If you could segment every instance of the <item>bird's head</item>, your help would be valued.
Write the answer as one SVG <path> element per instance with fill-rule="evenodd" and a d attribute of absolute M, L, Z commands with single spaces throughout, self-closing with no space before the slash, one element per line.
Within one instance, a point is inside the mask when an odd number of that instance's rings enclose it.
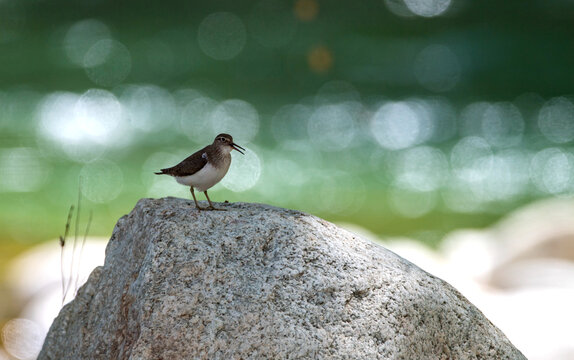
<path fill-rule="evenodd" d="M 219 145 L 217 146 L 222 146 L 227 149 L 229 149 L 229 153 L 230 152 L 234 149 L 242 154 L 244 154 L 245 149 L 242 147 L 234 143 L 231 135 L 222 133 L 222 134 L 217 135 L 215 139 L 214 140 L 214 144 Z"/>

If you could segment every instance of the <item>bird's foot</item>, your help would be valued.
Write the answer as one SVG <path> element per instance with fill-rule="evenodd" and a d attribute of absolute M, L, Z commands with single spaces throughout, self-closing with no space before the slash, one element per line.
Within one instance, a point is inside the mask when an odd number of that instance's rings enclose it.
<path fill-rule="evenodd" d="M 213 207 L 215 206 L 201 207 L 197 205 L 196 208 L 199 211 L 227 211 L 227 209 L 219 208 Z"/>
<path fill-rule="evenodd" d="M 213 207 L 215 206 L 211 206 L 205 209 L 207 210 L 222 211 L 227 211 L 227 209 L 219 208 Z"/>

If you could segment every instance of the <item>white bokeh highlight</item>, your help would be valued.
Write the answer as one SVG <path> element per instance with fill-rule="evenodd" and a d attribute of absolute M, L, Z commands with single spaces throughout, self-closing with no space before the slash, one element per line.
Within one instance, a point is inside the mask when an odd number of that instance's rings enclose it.
<path fill-rule="evenodd" d="M 514 105 L 508 102 L 501 102 L 486 106 L 482 115 L 481 122 L 481 129 L 483 137 L 493 146 L 500 147 L 511 147 L 520 144 L 524 132 L 525 126 L 523 118 L 518 108 Z"/>
<path fill-rule="evenodd" d="M 114 86 L 120 84 L 127 78 L 131 71 L 132 65 L 132 59 L 131 54 L 127 47 L 120 42 L 112 39 L 103 39 L 94 44 L 86 53 L 84 59 L 83 64 L 86 74 L 91 81 L 99 86 L 108 87 Z"/>
<path fill-rule="evenodd" d="M 308 139 L 308 131 L 307 126 L 309 118 L 313 115 L 313 107 L 301 104 L 289 104 L 281 107 L 273 116 L 271 120 L 271 133 L 275 140 L 280 143 L 289 142 L 299 142 Z"/>
<path fill-rule="evenodd" d="M 228 60 L 232 59 L 241 53 L 246 43 L 246 31 L 244 23 L 237 15 L 227 12 L 219 12 L 208 15 L 200 24 L 198 31 L 198 42 L 201 49 L 208 56 L 216 60 Z"/>
<path fill-rule="evenodd" d="M 358 129 L 354 116 L 360 109 L 360 104 L 347 102 L 338 104 L 321 106 L 317 108 L 309 120 L 308 127 L 309 139 L 320 149 L 324 151 L 336 151 L 348 148 L 355 137 Z"/>
<path fill-rule="evenodd" d="M 424 17 L 433 17 L 441 15 L 448 9 L 451 4 L 451 0 L 404 0 L 405 3 L 409 10 L 415 14 Z"/>
<path fill-rule="evenodd" d="M 493 160 L 493 153 L 491 147 L 483 138 L 477 137 L 465 137 L 458 141 L 451 151 L 450 157 L 451 165 L 455 176 L 467 182 L 474 182 L 484 179 L 490 172 Z"/>
<path fill-rule="evenodd" d="M 1 333 L 2 340 L 5 350 L 12 356 L 18 359 L 25 360 L 31 360 L 35 359 L 41 349 L 45 337 L 45 333 L 37 323 L 31 320 L 23 318 L 17 318 L 9 320 L 2 328 Z"/>
<path fill-rule="evenodd" d="M 228 172 L 221 182 L 224 187 L 235 192 L 242 192 L 253 188 L 257 183 L 261 175 L 262 167 L 262 162 L 258 155 L 252 150 L 250 148 L 246 148 L 244 156 L 238 153 L 239 152 L 232 151 L 232 163 Z"/>
<path fill-rule="evenodd" d="M 132 127 L 143 132 L 155 132 L 171 126 L 177 113 L 175 102 L 172 95 L 166 90 L 160 87 L 153 85 L 140 85 L 138 86 L 132 85 L 125 88 L 120 97 L 120 100 L 125 109 L 127 119 Z"/>
<path fill-rule="evenodd" d="M 69 28 L 64 37 L 63 42 L 63 48 L 68 58 L 73 64 L 83 67 L 86 55 L 92 46 L 93 46 L 101 40 L 110 39 L 111 37 L 111 32 L 106 24 L 96 19 L 87 19 L 76 22 Z"/>
<path fill-rule="evenodd" d="M 574 140 L 574 104 L 568 99 L 564 97 L 557 97 L 546 102 L 540 110 L 538 118 L 538 125 L 543 135 L 552 142 L 562 144 Z"/>
<path fill-rule="evenodd" d="M 442 187 L 449 175 L 449 166 L 447 158 L 441 150 L 426 146 L 420 146 L 405 151 L 398 155 L 398 159 L 394 162 L 393 171 L 395 174 L 395 186 L 412 191 L 426 192 L 436 190 Z"/>
<path fill-rule="evenodd" d="M 105 90 L 97 89 L 91 89 L 80 95 L 67 92 L 57 92 L 47 95 L 40 103 L 36 113 L 39 123 L 39 136 L 64 152 L 70 159 L 83 162 L 91 161 L 101 156 L 108 147 L 122 147 L 130 144 L 130 132 L 126 125 L 123 107 L 114 94 Z"/>
<path fill-rule="evenodd" d="M 574 175 L 574 155 L 559 148 L 547 148 L 535 154 L 531 161 L 530 172 L 531 180 L 538 190 L 548 194 L 555 195 L 570 193 L 574 190 L 573 179 Z"/>
<path fill-rule="evenodd" d="M 183 133 L 191 140 L 199 144 L 204 143 L 208 139 L 212 139 L 217 135 L 214 130 L 210 121 L 212 114 L 218 105 L 218 102 L 208 97 L 201 96 L 190 101 L 184 105 L 181 111 L 180 124 Z"/>
<path fill-rule="evenodd" d="M 255 138 L 259 130 L 259 114 L 253 105 L 245 101 L 237 99 L 232 99 L 221 102 L 217 105 L 210 114 L 209 120 L 211 125 L 211 142 L 218 133 L 227 133 L 233 136 L 235 142 L 249 142 Z"/>
<path fill-rule="evenodd" d="M 413 105 L 407 102 L 390 102 L 381 106 L 372 117 L 370 124 L 370 129 L 376 141 L 384 148 L 391 150 L 395 150 L 407 148 L 415 145 L 425 140 L 424 136 L 429 135 L 428 130 L 424 128 L 429 125 L 421 115 L 421 112 L 416 110 L 423 110 L 423 108 L 416 109 Z"/>

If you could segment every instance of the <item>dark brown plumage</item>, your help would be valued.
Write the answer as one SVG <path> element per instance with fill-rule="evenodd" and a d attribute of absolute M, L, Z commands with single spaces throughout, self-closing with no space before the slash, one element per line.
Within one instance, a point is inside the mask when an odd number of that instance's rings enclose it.
<path fill-rule="evenodd" d="M 158 175 L 165 174 L 175 176 L 184 176 L 191 175 L 197 172 L 203 168 L 207 164 L 207 160 L 213 151 L 210 147 L 211 146 L 207 146 L 202 149 L 189 156 L 185 159 L 173 167 L 161 169 L 160 172 L 154 172 Z M 208 156 L 201 156 L 205 153 Z"/>

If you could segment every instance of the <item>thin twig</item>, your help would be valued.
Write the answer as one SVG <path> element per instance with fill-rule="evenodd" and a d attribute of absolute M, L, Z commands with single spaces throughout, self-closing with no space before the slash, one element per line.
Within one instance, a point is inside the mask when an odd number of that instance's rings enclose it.
<path fill-rule="evenodd" d="M 92 220 L 93 214 L 93 212 L 94 211 L 90 210 L 89 218 L 86 227 L 83 239 L 80 248 L 80 250 L 78 258 L 78 268 L 75 270 L 77 271 L 76 275 L 75 286 L 75 291 L 73 292 L 77 293 L 78 289 L 78 283 L 80 275 L 80 267 L 79 265 L 82 258 L 83 252 L 85 246 L 87 235 L 88 235 Z"/>
<path fill-rule="evenodd" d="M 74 207 L 72 204 L 68 213 L 65 229 L 64 235 L 59 237 L 60 242 L 61 254 L 61 265 L 60 263 L 62 290 L 62 305 L 65 299 L 66 293 L 66 286 L 64 270 L 64 249 L 66 241 L 69 231 L 71 222 L 71 218 L 73 213 Z"/>
<path fill-rule="evenodd" d="M 65 295 L 65 289 L 64 270 L 64 249 L 65 241 L 64 237 L 60 235 L 59 239 L 60 239 L 61 259 L 60 269 L 61 271 L 61 275 L 62 295 L 62 304 L 63 306 Z"/>
<path fill-rule="evenodd" d="M 79 227 L 80 214 L 81 206 L 81 179 L 80 177 L 78 188 L 78 195 L 76 213 L 75 225 L 71 259 L 70 268 L 70 274 L 67 285 L 65 295 L 66 296 L 72 284 L 73 280 L 74 269 L 76 260 L 75 257 L 78 239 Z"/>

